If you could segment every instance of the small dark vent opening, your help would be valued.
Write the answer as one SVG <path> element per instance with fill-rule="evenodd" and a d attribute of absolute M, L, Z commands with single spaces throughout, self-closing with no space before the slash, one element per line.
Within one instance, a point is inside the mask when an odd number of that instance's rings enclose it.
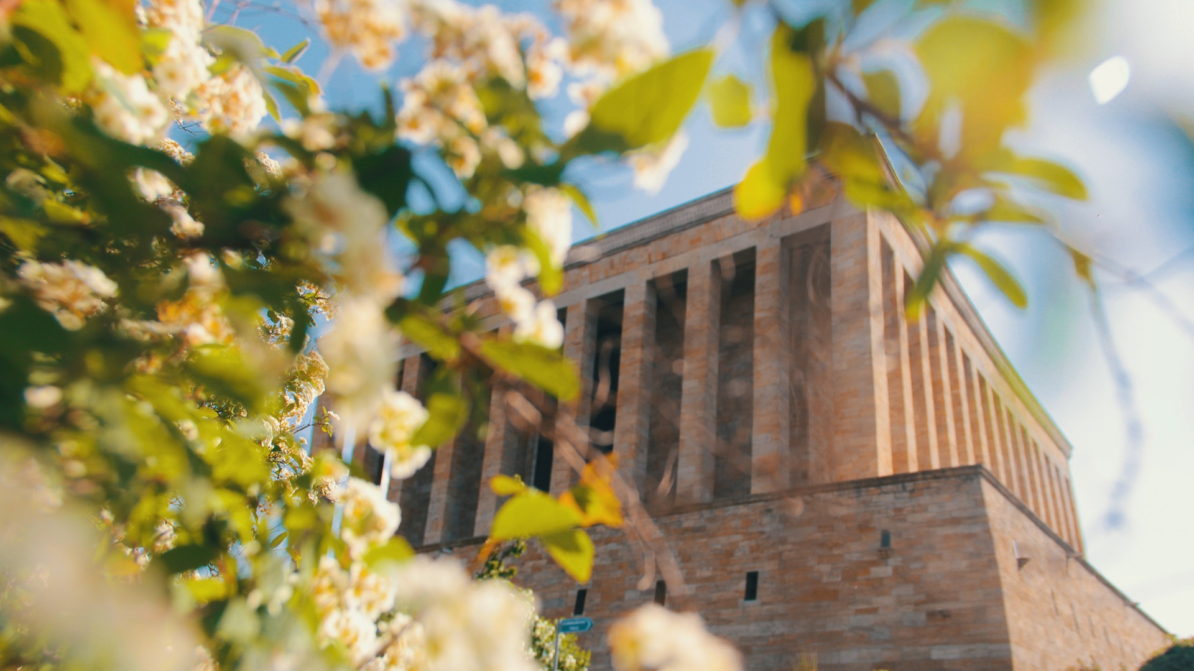
<path fill-rule="evenodd" d="M 665 581 L 661 580 L 656 582 L 654 594 L 654 602 L 657 604 L 662 606 L 666 604 L 667 589 Z"/>
<path fill-rule="evenodd" d="M 891 549 L 891 536 L 890 531 L 886 530 L 881 530 L 881 540 L 880 549 Z"/>
<path fill-rule="evenodd" d="M 746 574 L 746 578 L 744 600 L 750 602 L 757 601 L 758 597 L 758 587 L 759 571 L 751 571 Z"/>
<path fill-rule="evenodd" d="M 583 615 L 586 603 L 587 595 L 587 589 L 582 588 L 577 591 L 576 598 L 574 606 L 573 615 L 578 616 Z"/>

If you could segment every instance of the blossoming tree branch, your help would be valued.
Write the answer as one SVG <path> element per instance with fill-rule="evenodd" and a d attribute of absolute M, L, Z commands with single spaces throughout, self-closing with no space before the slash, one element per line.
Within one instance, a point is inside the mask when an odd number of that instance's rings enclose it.
<path fill-rule="evenodd" d="M 1037 68 L 1054 54 L 1069 4 L 1056 0 L 1031 4 L 1023 26 L 921 0 L 905 21 L 929 23 L 913 42 L 888 37 L 848 39 L 872 3 L 858 0 L 797 23 L 778 2 L 732 2 L 735 19 L 709 46 L 670 56 L 660 13 L 648 0 L 553 0 L 559 35 L 538 17 L 442 0 L 316 0 L 296 6 L 334 51 L 370 70 L 385 70 L 418 34 L 426 47 L 419 73 L 376 92 L 380 114 L 329 109 L 318 82 L 296 64 L 308 44 L 270 45 L 248 29 L 209 23 L 216 6 L 196 0 L 4 0 L 0 7 L 0 510 L 0 659 L 6 667 L 214 668 L 529 669 L 551 665 L 553 628 L 499 568 L 481 581 L 453 562 L 417 557 L 398 535 L 400 509 L 328 450 L 312 456 L 302 435 L 312 428 L 366 439 L 384 455 L 392 478 L 410 478 L 473 417 L 482 419 L 494 386 L 537 390 L 567 403 L 581 391 L 550 296 L 559 291 L 575 211 L 596 218 L 573 167 L 601 157 L 632 167 L 638 187 L 657 190 L 686 147 L 683 122 L 703 99 L 721 127 L 770 124 L 770 140 L 734 193 L 740 215 L 755 220 L 809 200 L 814 163 L 855 205 L 891 210 L 932 249 L 908 308 L 928 294 L 947 259 L 969 257 L 1017 305 L 1026 297 L 1011 273 L 968 241 L 991 222 L 1047 223 L 1047 214 L 1024 204 L 1025 186 L 1080 199 L 1083 184 L 1063 166 L 1008 150 L 1003 133 L 1026 119 L 1024 98 Z M 578 486 L 556 498 L 504 476 L 490 484 L 506 501 L 479 561 L 505 555 L 511 544 L 534 538 L 571 576 L 588 581 L 595 558 L 587 527 L 629 525 L 643 542 L 656 542 L 649 519 L 610 459 L 588 449 L 584 428 L 561 424 L 555 445 L 580 473 Z M 647 606 L 611 628 L 612 659 L 617 669 L 737 669 L 741 663 L 732 646 L 706 633 L 698 617 Z M 464 242 L 486 256 L 486 280 L 512 327 L 493 334 L 450 298 L 451 246 Z M 769 85 L 758 92 L 722 64 L 719 49 L 752 11 L 775 26 L 758 56 Z M 396 389 L 398 346 L 405 338 L 439 363 L 417 397 Z M 418 154 L 433 156 L 468 197 L 454 207 Z M 541 109 L 550 100 L 571 108 L 562 124 L 550 124 Z M 587 664 L 579 650 L 559 662 L 570 671 Z M 311 411 L 321 394 L 331 399 L 337 414 Z M 1075 250 L 1075 271 L 1089 280 L 1089 260 Z M 915 110 L 901 91 L 928 90 Z M 409 254 L 393 252 L 390 236 L 404 237 Z"/>

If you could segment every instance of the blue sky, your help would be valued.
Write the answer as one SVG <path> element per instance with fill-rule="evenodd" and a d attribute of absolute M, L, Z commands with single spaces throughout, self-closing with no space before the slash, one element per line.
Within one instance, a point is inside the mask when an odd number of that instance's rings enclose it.
<path fill-rule="evenodd" d="M 1194 250 L 1194 174 L 1194 150 L 1166 112 L 1194 108 L 1194 71 L 1184 65 L 1194 61 L 1194 49 L 1180 29 L 1194 22 L 1194 4 L 1177 0 L 1108 0 L 1090 20 L 1079 54 L 1045 74 L 1033 91 L 1032 125 L 1013 136 L 1023 151 L 1066 161 L 1085 178 L 1093 196 L 1089 202 L 1060 210 L 1061 229 L 1069 239 L 1141 274 L 1160 267 L 1147 290 L 1101 275 L 1112 337 L 1129 379 L 1144 433 L 1136 449 L 1129 449 L 1124 412 L 1091 316 L 1089 294 L 1072 276 L 1070 258 L 1040 230 L 1009 227 L 984 233 L 979 241 L 1006 261 L 1029 288 L 1030 306 L 1025 312 L 1012 308 L 966 265 L 954 270 L 1005 352 L 1075 448 L 1071 465 L 1090 561 L 1173 634 L 1194 635 L 1194 539 L 1194 448 Z M 734 132 L 715 129 L 703 107 L 688 121 L 689 149 L 664 188 L 653 196 L 634 189 L 627 171 L 596 164 L 576 175 L 590 193 L 604 229 L 611 229 L 735 183 L 764 146 L 767 129 L 758 125 Z M 320 75 L 332 107 L 366 107 L 378 104 L 377 83 L 393 84 L 420 68 L 420 44 L 407 41 L 395 66 L 383 75 L 364 73 L 347 59 L 334 70 L 317 73 L 327 49 L 316 43 L 299 63 Z M 709 41 L 731 16 L 726 0 L 657 0 L 674 51 Z M 302 38 L 307 30 L 287 14 L 293 4 L 282 2 L 283 11 L 244 11 L 237 25 L 258 30 L 268 43 L 284 49 Z M 1132 79 L 1124 93 L 1105 105 L 1095 104 L 1086 76 L 1096 64 L 1118 53 L 1132 65 Z M 765 20 L 746 20 L 735 44 L 718 66 L 756 80 L 760 74 L 751 45 L 764 44 Z M 1138 471 L 1125 498 L 1111 495 L 1129 462 Z M 504 9 L 545 13 L 546 0 L 495 3 Z M 882 0 L 878 14 L 903 12 L 913 0 Z M 1112 506 L 1122 515 L 1122 525 L 1104 522 Z M 592 230 L 578 222 L 577 235 L 592 235 Z M 228 18 L 226 6 L 216 14 L 217 20 Z M 792 3 L 793 7 L 821 6 L 817 3 Z"/>

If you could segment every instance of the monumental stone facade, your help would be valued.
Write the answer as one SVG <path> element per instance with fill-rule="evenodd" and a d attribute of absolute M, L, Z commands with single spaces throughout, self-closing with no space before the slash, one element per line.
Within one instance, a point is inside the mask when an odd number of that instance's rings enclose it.
<path fill-rule="evenodd" d="M 546 617 L 565 617 L 581 611 L 598 623 L 580 642 L 594 650 L 594 670 L 609 669 L 603 634 L 614 618 L 650 600 L 700 612 L 714 632 L 736 643 L 752 671 L 781 671 L 814 659 L 822 670 L 973 670 L 1060 671 L 1067 668 L 1134 669 L 1166 642 L 1166 633 L 1086 562 L 1068 464 L 1071 446 L 1025 387 L 948 272 L 916 322 L 904 319 L 904 295 L 922 266 L 923 245 L 888 214 L 857 211 L 840 199 L 807 203 L 804 211 L 750 223 L 734 215 L 730 191 L 722 191 L 577 245 L 568 256 L 564 291 L 554 298 L 565 326 L 565 353 L 579 364 L 587 387 L 580 400 L 560 410 L 591 429 L 593 445 L 618 455 L 623 476 L 636 485 L 677 564 L 684 582 L 670 585 L 654 577 L 622 531 L 597 530 L 597 561 L 590 584 L 576 585 L 535 548 L 520 563 L 519 581 L 536 590 Z M 517 427 L 506 399 L 495 393 L 486 432 L 469 431 L 441 449 L 414 478 L 389 483 L 389 495 L 403 506 L 402 534 L 419 550 L 473 558 L 500 504 L 486 483 L 497 473 L 512 475 L 558 495 L 576 478 L 547 439 Z M 401 385 L 413 392 L 432 363 L 413 346 L 405 348 Z M 466 297 L 494 329 L 507 328 L 482 283 L 464 287 Z M 377 469 L 377 454 L 362 446 L 367 464 Z"/>

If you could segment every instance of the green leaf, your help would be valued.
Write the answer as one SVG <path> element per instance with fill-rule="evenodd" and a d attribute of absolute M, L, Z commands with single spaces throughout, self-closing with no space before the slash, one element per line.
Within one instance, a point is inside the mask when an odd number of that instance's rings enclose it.
<path fill-rule="evenodd" d="M 260 379 L 255 367 L 247 363 L 239 350 L 221 345 L 207 345 L 194 349 L 186 364 L 187 369 L 197 382 L 208 387 L 213 391 L 239 402 L 251 409 L 260 409 L 265 400 L 268 381 Z"/>
<path fill-rule="evenodd" d="M 482 355 L 496 366 L 525 380 L 563 401 L 571 401 L 580 394 L 581 384 L 571 361 L 558 351 L 549 349 L 537 344 L 491 339 L 483 342 L 480 349 Z"/>
<path fill-rule="evenodd" d="M 540 266 L 538 279 L 540 287 L 544 294 L 548 296 L 554 296 L 563 288 L 563 272 L 553 261 L 551 250 L 539 234 L 528 226 L 523 228 L 523 243 L 536 257 Z"/>
<path fill-rule="evenodd" d="M 753 116 L 751 106 L 751 86 L 733 75 L 727 75 L 712 82 L 708 87 L 707 94 L 714 122 L 719 126 L 727 128 L 734 128 L 748 125 L 751 121 Z"/>
<path fill-rule="evenodd" d="M 404 316 L 399 323 L 399 327 L 403 334 L 412 341 L 426 349 L 431 356 L 442 361 L 454 361 L 459 357 L 461 349 L 459 342 L 455 337 L 445 331 L 437 322 L 425 315 L 417 312 L 412 312 Z"/>
<path fill-rule="evenodd" d="M 411 445 L 424 445 L 435 448 L 452 440 L 467 420 L 469 409 L 466 401 L 456 390 L 441 389 L 428 394 L 425 406 L 428 411 L 428 418 L 411 439 Z"/>
<path fill-rule="evenodd" d="M 924 304 L 938 282 L 942 271 L 949 256 L 956 248 L 956 243 L 949 241 L 940 241 L 933 246 L 926 258 L 921 271 L 912 287 L 907 288 L 904 299 L 906 317 L 912 321 L 918 320 Z"/>
<path fill-rule="evenodd" d="M 540 540 L 556 563 L 575 580 L 580 583 L 588 582 L 591 576 L 595 553 L 593 542 L 587 533 L 581 529 L 573 529 L 539 537 Z"/>
<path fill-rule="evenodd" d="M 500 474 L 493 477 L 490 482 L 490 486 L 493 492 L 500 496 L 510 496 L 522 494 L 527 491 L 528 487 L 519 476 L 509 476 Z"/>
<path fill-rule="evenodd" d="M 735 188 L 735 203 L 739 215 L 748 219 L 759 219 L 779 210 L 793 181 L 802 175 L 806 167 L 809 104 L 818 88 L 812 60 L 806 53 L 792 49 L 798 34 L 782 22 L 773 34 L 771 42 L 771 73 L 774 92 L 773 125 L 765 157 L 751 167 L 743 181 Z"/>
<path fill-rule="evenodd" d="M 1044 220 L 1042 216 L 1026 207 L 1001 195 L 997 195 L 992 206 L 979 215 L 979 219 L 983 221 L 1007 223 L 1043 224 Z"/>
<path fill-rule="evenodd" d="M 169 550 L 158 557 L 157 561 L 161 563 L 170 574 L 176 574 L 197 569 L 205 566 L 215 560 L 218 555 L 215 549 L 205 545 L 182 545 Z"/>
<path fill-rule="evenodd" d="M 992 282 L 1009 300 L 1015 306 L 1022 309 L 1027 306 L 1027 296 L 1021 284 L 1002 264 L 986 254 L 967 244 L 962 244 L 957 246 L 957 251 L 973 260 L 984 272 Z"/>
<path fill-rule="evenodd" d="M 385 204 L 388 214 L 392 217 L 405 205 L 408 187 L 414 175 L 411 152 L 403 147 L 395 144 L 387 147 L 381 152 L 365 155 L 354 160 L 354 168 L 362 189 L 378 197 Z"/>
<path fill-rule="evenodd" d="M 565 183 L 558 186 L 559 190 L 570 198 L 576 206 L 589 220 L 595 229 L 600 230 L 600 227 L 595 210 L 588 198 L 577 186 Z"/>
<path fill-rule="evenodd" d="M 280 60 L 288 64 L 292 64 L 306 51 L 312 41 L 308 38 L 295 45 L 283 53 Z"/>
<path fill-rule="evenodd" d="M 490 537 L 491 541 L 502 541 L 520 538 L 541 537 L 568 531 L 577 528 L 581 519 L 575 510 L 564 505 L 544 492 L 532 489 L 528 489 L 522 494 L 509 499 L 495 515 Z"/>
<path fill-rule="evenodd" d="M 922 36 L 915 48 L 930 85 L 929 93 L 916 126 L 917 131 L 926 141 L 937 143 L 942 116 L 955 104 L 960 107 L 962 122 L 960 148 L 962 155 L 979 156 L 1000 145 L 1005 130 L 1010 126 L 1022 123 L 1028 118 L 1025 97 L 1034 75 L 1033 51 L 1028 41 L 999 22 L 963 15 L 950 15 L 931 25 Z"/>
<path fill-rule="evenodd" d="M 260 75 L 262 67 L 261 62 L 262 57 L 279 58 L 279 54 L 273 49 L 267 46 L 256 33 L 250 30 L 229 25 L 217 25 L 209 27 L 203 31 L 203 40 L 217 51 L 229 55 L 254 70 L 256 74 Z"/>
<path fill-rule="evenodd" d="M 867 93 L 868 100 L 878 109 L 893 119 L 900 119 L 902 114 L 900 85 L 894 73 L 889 70 L 878 70 L 880 71 L 862 73 L 862 77 Z"/>
<path fill-rule="evenodd" d="M 859 180 L 875 184 L 884 184 L 885 178 L 872 139 L 863 136 L 851 125 L 830 121 L 822 132 L 819 144 L 819 161 L 831 172 L 844 179 Z"/>
<path fill-rule="evenodd" d="M 385 565 L 403 562 L 415 556 L 415 552 L 408 542 L 402 536 L 394 536 L 384 544 L 373 547 L 365 553 L 363 560 L 372 570 Z"/>
<path fill-rule="evenodd" d="M 92 52 L 121 72 L 127 74 L 135 74 L 141 71 L 143 66 L 141 54 L 141 35 L 131 2 L 123 7 L 116 3 L 103 0 L 66 0 L 67 10 L 81 30 Z"/>
<path fill-rule="evenodd" d="M 761 219 L 781 208 L 788 190 L 786 186 L 774 176 L 767 158 L 763 157 L 748 169 L 746 176 L 734 187 L 734 196 L 735 208 L 739 216 L 749 220 Z"/>
<path fill-rule="evenodd" d="M 1092 290 L 1096 289 L 1091 257 L 1084 253 L 1071 247 L 1067 246 L 1067 250 L 1070 254 L 1074 265 L 1075 271 L 1079 278 Z"/>
<path fill-rule="evenodd" d="M 1008 174 L 1028 179 L 1036 185 L 1057 195 L 1076 200 L 1085 200 L 1089 197 L 1084 183 L 1072 170 L 1058 163 L 1043 159 L 1019 156 L 1007 150 L 993 152 L 988 158 L 980 163 L 980 167 L 989 171 Z"/>
<path fill-rule="evenodd" d="M 36 60 L 30 64 L 41 72 L 52 73 L 53 80 L 64 93 L 77 93 L 86 88 L 93 78 L 88 45 L 83 36 L 74 29 L 67 14 L 59 3 L 52 0 L 24 0 L 12 16 L 13 33 L 23 57 Z M 45 46 L 52 46 L 57 53 L 46 51 Z M 33 39 L 25 30 L 34 33 Z"/>
<path fill-rule="evenodd" d="M 590 112 L 591 117 L 590 126 L 580 134 L 593 132 L 619 137 L 625 146 L 615 149 L 630 150 L 668 141 L 679 128 L 698 99 L 714 57 L 712 49 L 701 49 L 685 53 L 658 64 L 621 82 L 597 100 Z"/>

